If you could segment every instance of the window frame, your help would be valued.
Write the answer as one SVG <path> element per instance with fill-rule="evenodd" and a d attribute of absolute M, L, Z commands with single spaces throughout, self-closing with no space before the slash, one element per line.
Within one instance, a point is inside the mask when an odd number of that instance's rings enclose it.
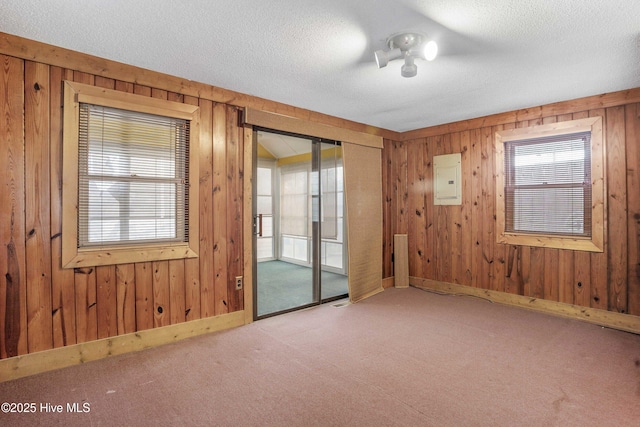
<path fill-rule="evenodd" d="M 139 262 L 191 258 L 198 258 L 199 236 L 199 187 L 199 154 L 200 110 L 197 106 L 137 95 L 73 82 L 64 81 L 63 134 L 62 231 L 62 268 L 73 268 Z M 79 161 L 78 151 L 80 102 L 139 112 L 190 120 L 189 156 L 189 186 L 188 190 L 189 230 L 187 241 L 132 244 L 127 246 L 106 244 L 95 248 L 78 248 L 78 229 L 79 213 L 78 209 Z"/>
<path fill-rule="evenodd" d="M 507 130 L 498 130 L 495 134 L 496 206 L 496 235 L 497 243 L 596 252 L 604 252 L 605 201 L 605 170 L 602 117 L 594 117 Z M 577 133 L 579 132 L 591 132 L 590 146 L 591 154 L 591 189 L 592 193 L 591 232 L 591 237 L 565 236 L 554 234 L 548 234 L 517 232 L 506 232 L 505 182 L 507 173 L 504 169 L 505 159 L 504 143 L 515 141 Z"/>

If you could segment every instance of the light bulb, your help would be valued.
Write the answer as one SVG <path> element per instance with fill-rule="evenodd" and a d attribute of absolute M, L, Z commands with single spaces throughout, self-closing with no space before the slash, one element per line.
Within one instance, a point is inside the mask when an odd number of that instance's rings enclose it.
<path fill-rule="evenodd" d="M 426 60 L 431 61 L 437 56 L 438 51 L 438 47 L 436 42 L 432 40 L 425 44 L 424 49 L 424 56 Z"/>

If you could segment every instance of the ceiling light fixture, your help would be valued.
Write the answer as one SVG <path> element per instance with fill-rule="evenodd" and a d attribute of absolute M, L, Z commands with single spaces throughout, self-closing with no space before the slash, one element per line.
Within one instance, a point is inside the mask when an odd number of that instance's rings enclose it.
<path fill-rule="evenodd" d="M 382 68 L 386 66 L 389 61 L 403 57 L 405 62 L 401 69 L 401 75 L 404 77 L 414 77 L 417 73 L 417 67 L 414 62 L 415 57 L 432 61 L 437 55 L 438 47 L 435 41 L 431 40 L 427 42 L 427 38 L 424 34 L 413 32 L 397 33 L 387 38 L 386 43 L 389 47 L 389 51 L 381 50 L 375 51 L 375 57 L 378 68 Z"/>

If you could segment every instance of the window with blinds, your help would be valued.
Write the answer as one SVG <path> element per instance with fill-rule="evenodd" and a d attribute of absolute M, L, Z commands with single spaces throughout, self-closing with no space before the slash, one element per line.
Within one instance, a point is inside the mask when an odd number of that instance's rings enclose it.
<path fill-rule="evenodd" d="M 69 81 L 64 81 L 64 89 L 62 170 L 62 268 L 72 268 L 177 259 L 197 258 L 199 250 L 199 157 L 200 111 L 198 106 L 138 95 Z"/>
<path fill-rule="evenodd" d="M 79 163 L 78 248 L 165 242 L 187 242 L 189 221 L 188 200 L 188 152 L 189 124 L 187 120 L 113 108 L 80 102 L 79 140 L 78 151 Z"/>
<path fill-rule="evenodd" d="M 502 129 L 495 132 L 495 148 L 496 242 L 506 244 L 599 252 L 604 250 L 605 196 L 605 171 L 602 117 L 587 118 L 514 129 Z"/>
<path fill-rule="evenodd" d="M 515 232 L 587 237 L 591 237 L 591 185 L 590 132 L 577 133 L 506 142 L 504 149 L 506 232 Z"/>

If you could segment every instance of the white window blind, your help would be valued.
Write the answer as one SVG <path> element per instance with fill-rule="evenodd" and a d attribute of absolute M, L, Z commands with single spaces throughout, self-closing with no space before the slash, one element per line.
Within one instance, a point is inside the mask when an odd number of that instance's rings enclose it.
<path fill-rule="evenodd" d="M 591 214 L 592 200 L 590 131 L 555 136 L 505 142 L 505 232 L 558 235 L 582 237 L 591 237 Z"/>
<path fill-rule="evenodd" d="M 310 236 L 309 218 L 308 214 L 309 210 L 310 197 L 309 182 L 309 172 L 307 167 L 302 168 L 298 167 L 292 168 L 282 167 L 280 176 L 281 186 L 280 198 L 281 208 L 280 221 L 281 233 L 295 236 L 308 237 Z"/>
<path fill-rule="evenodd" d="M 321 164 L 321 209 L 322 219 L 321 230 L 322 238 L 327 239 L 337 239 L 338 233 L 338 196 L 340 191 L 342 191 L 342 187 L 338 188 L 339 182 L 341 185 L 342 176 L 337 174 L 342 173 L 341 161 L 338 157 L 338 153 L 341 148 L 337 144 L 332 148 L 323 150 Z M 324 142 L 323 145 L 328 145 Z"/>
<path fill-rule="evenodd" d="M 78 218 L 78 247 L 82 248 L 155 243 L 182 243 L 188 241 L 189 218 L 188 205 L 188 161 L 189 121 L 185 120 L 88 104 L 80 102 Z"/>

